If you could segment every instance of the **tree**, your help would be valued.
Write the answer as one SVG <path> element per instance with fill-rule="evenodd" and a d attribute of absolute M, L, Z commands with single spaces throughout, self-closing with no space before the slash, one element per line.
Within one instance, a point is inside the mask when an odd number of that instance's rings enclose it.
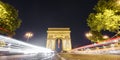
<path fill-rule="evenodd" d="M 1 0 L 0 2 L 0 33 L 5 34 L 10 36 L 15 34 L 16 29 L 20 27 L 21 21 L 18 17 L 18 11 L 12 6 L 6 3 L 3 3 Z"/>
<path fill-rule="evenodd" d="M 91 12 L 87 20 L 87 23 L 91 30 L 92 31 L 98 31 L 99 32 L 104 31 L 108 30 L 106 31 L 118 33 L 120 29 L 120 8 L 117 7 L 120 7 L 120 3 L 119 5 L 118 3 L 120 0 L 99 0 L 97 4 L 98 5 L 95 5 L 94 9 L 93 7 L 94 12 L 92 14 Z"/>

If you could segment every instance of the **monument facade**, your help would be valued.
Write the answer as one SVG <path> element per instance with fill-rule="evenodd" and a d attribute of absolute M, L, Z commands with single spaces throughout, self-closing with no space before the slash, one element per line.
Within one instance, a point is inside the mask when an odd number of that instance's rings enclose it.
<path fill-rule="evenodd" d="M 55 50 L 57 49 L 61 51 L 70 51 L 71 49 L 71 42 L 70 31 L 71 33 L 70 28 L 48 28 L 47 33 L 47 38 L 46 47 L 50 49 Z"/>

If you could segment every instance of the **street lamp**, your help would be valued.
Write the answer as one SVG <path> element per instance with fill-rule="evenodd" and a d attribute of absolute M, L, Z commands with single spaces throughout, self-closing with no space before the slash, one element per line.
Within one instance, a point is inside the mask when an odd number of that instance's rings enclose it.
<path fill-rule="evenodd" d="M 104 34 L 103 39 L 108 39 L 110 37 L 106 35 L 105 36 Z"/>
<path fill-rule="evenodd" d="M 24 37 L 28 39 L 27 40 L 28 42 L 30 38 L 33 37 L 33 33 L 31 32 L 26 32 L 24 36 Z"/>
<path fill-rule="evenodd" d="M 86 33 L 85 36 L 87 37 L 91 37 L 92 35 L 92 33 L 88 32 L 90 33 Z"/>

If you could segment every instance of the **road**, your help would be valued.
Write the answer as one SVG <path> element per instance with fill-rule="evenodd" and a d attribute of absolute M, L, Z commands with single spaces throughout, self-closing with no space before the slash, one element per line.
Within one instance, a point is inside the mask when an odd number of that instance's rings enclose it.
<path fill-rule="evenodd" d="M 120 55 L 100 55 L 86 54 L 72 54 L 64 53 L 60 53 L 62 54 L 58 54 L 63 58 L 65 58 L 62 60 L 120 60 Z"/>
<path fill-rule="evenodd" d="M 33 57 L 32 56 L 24 55 L 10 55 L 8 56 L 0 56 L 0 60 L 25 60 L 29 59 L 29 60 Z"/>
<path fill-rule="evenodd" d="M 86 54 L 75 54 L 63 53 L 59 53 L 61 54 L 56 54 L 54 57 L 45 59 L 46 58 L 39 58 L 42 56 L 37 56 L 37 57 L 30 55 L 16 55 L 4 56 L 0 56 L 0 60 L 120 60 L 120 55 L 100 55 Z"/>

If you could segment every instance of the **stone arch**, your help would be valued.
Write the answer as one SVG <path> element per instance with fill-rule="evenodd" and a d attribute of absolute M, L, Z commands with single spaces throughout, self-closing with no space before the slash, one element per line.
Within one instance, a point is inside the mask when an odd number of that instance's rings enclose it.
<path fill-rule="evenodd" d="M 56 43 L 57 39 L 61 39 L 62 43 L 62 51 L 67 51 L 71 50 L 71 42 L 70 31 L 71 33 L 70 28 L 48 28 L 47 35 L 47 40 L 46 47 L 50 49 L 55 50 L 56 48 Z"/>

